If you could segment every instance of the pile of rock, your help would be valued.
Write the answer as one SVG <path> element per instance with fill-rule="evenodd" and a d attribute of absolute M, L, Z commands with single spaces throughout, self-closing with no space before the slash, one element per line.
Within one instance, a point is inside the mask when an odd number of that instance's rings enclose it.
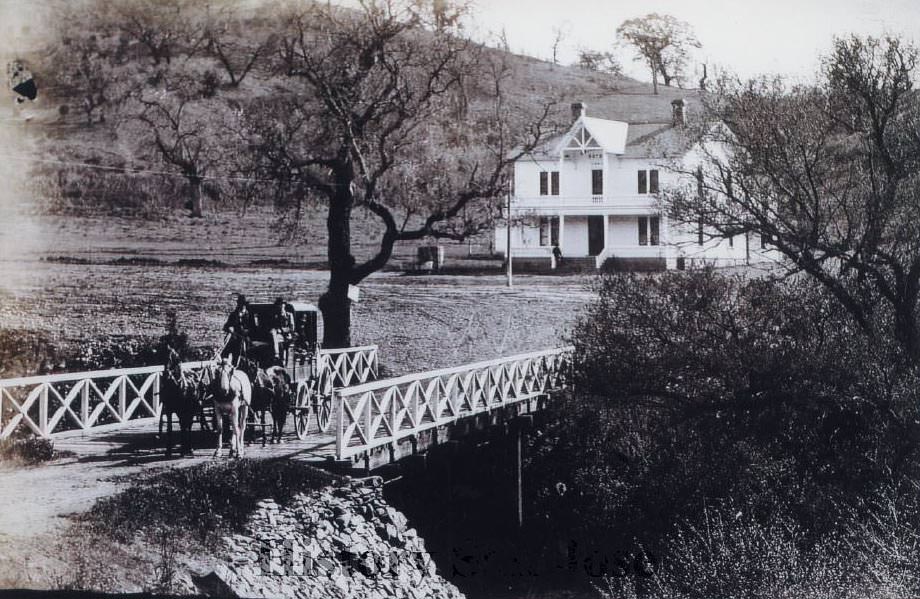
<path fill-rule="evenodd" d="M 281 506 L 272 500 L 262 501 L 248 523 L 246 535 L 239 534 L 224 538 L 230 559 L 214 573 L 239 597 L 322 598 L 328 597 L 405 598 L 415 599 L 424 597 L 463 598 L 461 591 L 437 574 L 435 564 L 425 548 L 424 542 L 408 524 L 405 515 L 387 504 L 382 496 L 382 481 L 375 477 L 347 485 L 296 496 L 287 506 Z"/>

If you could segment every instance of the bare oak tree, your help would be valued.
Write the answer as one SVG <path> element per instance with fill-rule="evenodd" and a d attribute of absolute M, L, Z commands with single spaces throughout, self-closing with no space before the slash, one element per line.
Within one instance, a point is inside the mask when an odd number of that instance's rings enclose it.
<path fill-rule="evenodd" d="M 241 18 L 235 5 L 228 4 L 215 8 L 215 14 L 207 14 L 204 33 L 205 43 L 205 52 L 214 58 L 226 76 L 228 87 L 239 87 L 260 61 L 274 50 L 274 37 L 269 28 L 253 28 Z"/>
<path fill-rule="evenodd" d="M 647 15 L 625 21 L 616 29 L 617 37 L 625 44 L 632 46 L 637 54 L 636 59 L 645 61 L 651 73 L 654 93 L 658 94 L 658 74 L 662 77 L 665 86 L 670 86 L 673 80 L 680 82 L 686 68 L 691 48 L 702 47 L 689 24 L 672 16 L 652 13 Z"/>
<path fill-rule="evenodd" d="M 278 75 L 288 78 L 289 93 L 254 105 L 244 119 L 250 132 L 247 144 L 264 177 L 271 178 L 297 204 L 316 200 L 326 205 L 330 283 L 319 304 L 324 316 L 324 346 L 348 346 L 352 337 L 348 288 L 387 265 L 397 242 L 436 238 L 462 239 L 483 229 L 507 189 L 508 165 L 543 139 L 550 107 L 540 108 L 535 116 L 520 108 L 501 105 L 501 67 L 489 59 L 488 53 L 443 27 L 426 28 L 415 3 L 366 2 L 358 13 L 320 4 L 289 16 L 282 34 Z M 382 230 L 375 253 L 359 262 L 352 252 L 351 225 L 354 210 L 365 210 L 378 219 Z M 487 82 L 478 89 L 479 105 L 458 122 L 454 105 L 464 79 Z"/>
<path fill-rule="evenodd" d="M 193 217 L 202 217 L 204 212 L 206 191 L 204 184 L 211 169 L 219 159 L 222 149 L 219 139 L 222 133 L 222 105 L 211 102 L 204 102 L 192 96 L 169 89 L 159 88 L 138 93 L 125 113 L 127 125 L 124 134 L 133 136 L 134 145 L 142 155 L 154 163 L 159 162 L 183 177 L 188 187 L 188 206 Z"/>
<path fill-rule="evenodd" d="M 920 201 L 920 102 L 913 87 L 918 57 L 916 49 L 899 40 L 852 37 L 836 40 L 818 85 L 789 87 L 779 79 L 742 82 L 724 80 L 706 103 L 717 126 L 704 126 L 697 132 L 704 161 L 698 173 L 698 189 L 678 191 L 668 198 L 670 212 L 676 219 L 719 237 L 754 232 L 785 258 L 788 269 L 809 275 L 827 287 L 867 334 L 895 339 L 913 360 L 920 360 Z"/>

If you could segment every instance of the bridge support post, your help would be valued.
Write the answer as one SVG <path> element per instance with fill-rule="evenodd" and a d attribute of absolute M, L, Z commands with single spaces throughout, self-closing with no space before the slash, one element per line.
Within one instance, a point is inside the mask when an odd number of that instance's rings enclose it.
<path fill-rule="evenodd" d="M 512 476 L 515 523 L 518 528 L 523 527 L 524 515 L 523 464 L 523 439 L 525 432 L 532 427 L 533 419 L 532 415 L 522 415 L 513 419 L 510 424 L 512 459 Z"/>

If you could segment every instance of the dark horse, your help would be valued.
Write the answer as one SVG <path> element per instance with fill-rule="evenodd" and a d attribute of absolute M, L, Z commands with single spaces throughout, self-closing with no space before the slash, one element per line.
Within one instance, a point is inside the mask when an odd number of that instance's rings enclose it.
<path fill-rule="evenodd" d="M 191 440 L 191 427 L 196 414 L 204 423 L 204 418 L 200 398 L 198 382 L 192 380 L 191 375 L 183 371 L 178 353 L 173 348 L 169 348 L 163 374 L 160 380 L 160 392 L 161 412 L 159 424 L 159 435 L 162 439 L 164 415 L 167 422 L 166 453 L 167 457 L 172 456 L 172 415 L 176 414 L 180 427 L 180 437 L 181 455 L 192 455 Z"/>
<path fill-rule="evenodd" d="M 266 428 L 265 419 L 266 412 L 271 414 L 272 422 L 271 443 L 281 443 L 283 430 L 291 403 L 291 394 L 290 377 L 282 367 L 276 366 L 263 369 L 253 360 L 243 357 L 239 360 L 239 368 L 248 375 L 252 383 L 252 395 L 251 408 L 254 414 L 259 414 L 259 423 L 262 429 L 262 443 L 264 447 L 266 438 L 265 432 Z"/>

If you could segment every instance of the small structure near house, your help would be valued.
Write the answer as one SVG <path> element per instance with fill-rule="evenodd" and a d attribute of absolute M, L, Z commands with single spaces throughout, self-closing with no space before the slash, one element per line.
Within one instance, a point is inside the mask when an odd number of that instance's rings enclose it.
<path fill-rule="evenodd" d="M 440 270 L 444 263 L 444 248 L 441 246 L 421 246 L 417 248 L 417 258 L 416 269 L 421 271 L 430 272 L 436 272 Z"/>

